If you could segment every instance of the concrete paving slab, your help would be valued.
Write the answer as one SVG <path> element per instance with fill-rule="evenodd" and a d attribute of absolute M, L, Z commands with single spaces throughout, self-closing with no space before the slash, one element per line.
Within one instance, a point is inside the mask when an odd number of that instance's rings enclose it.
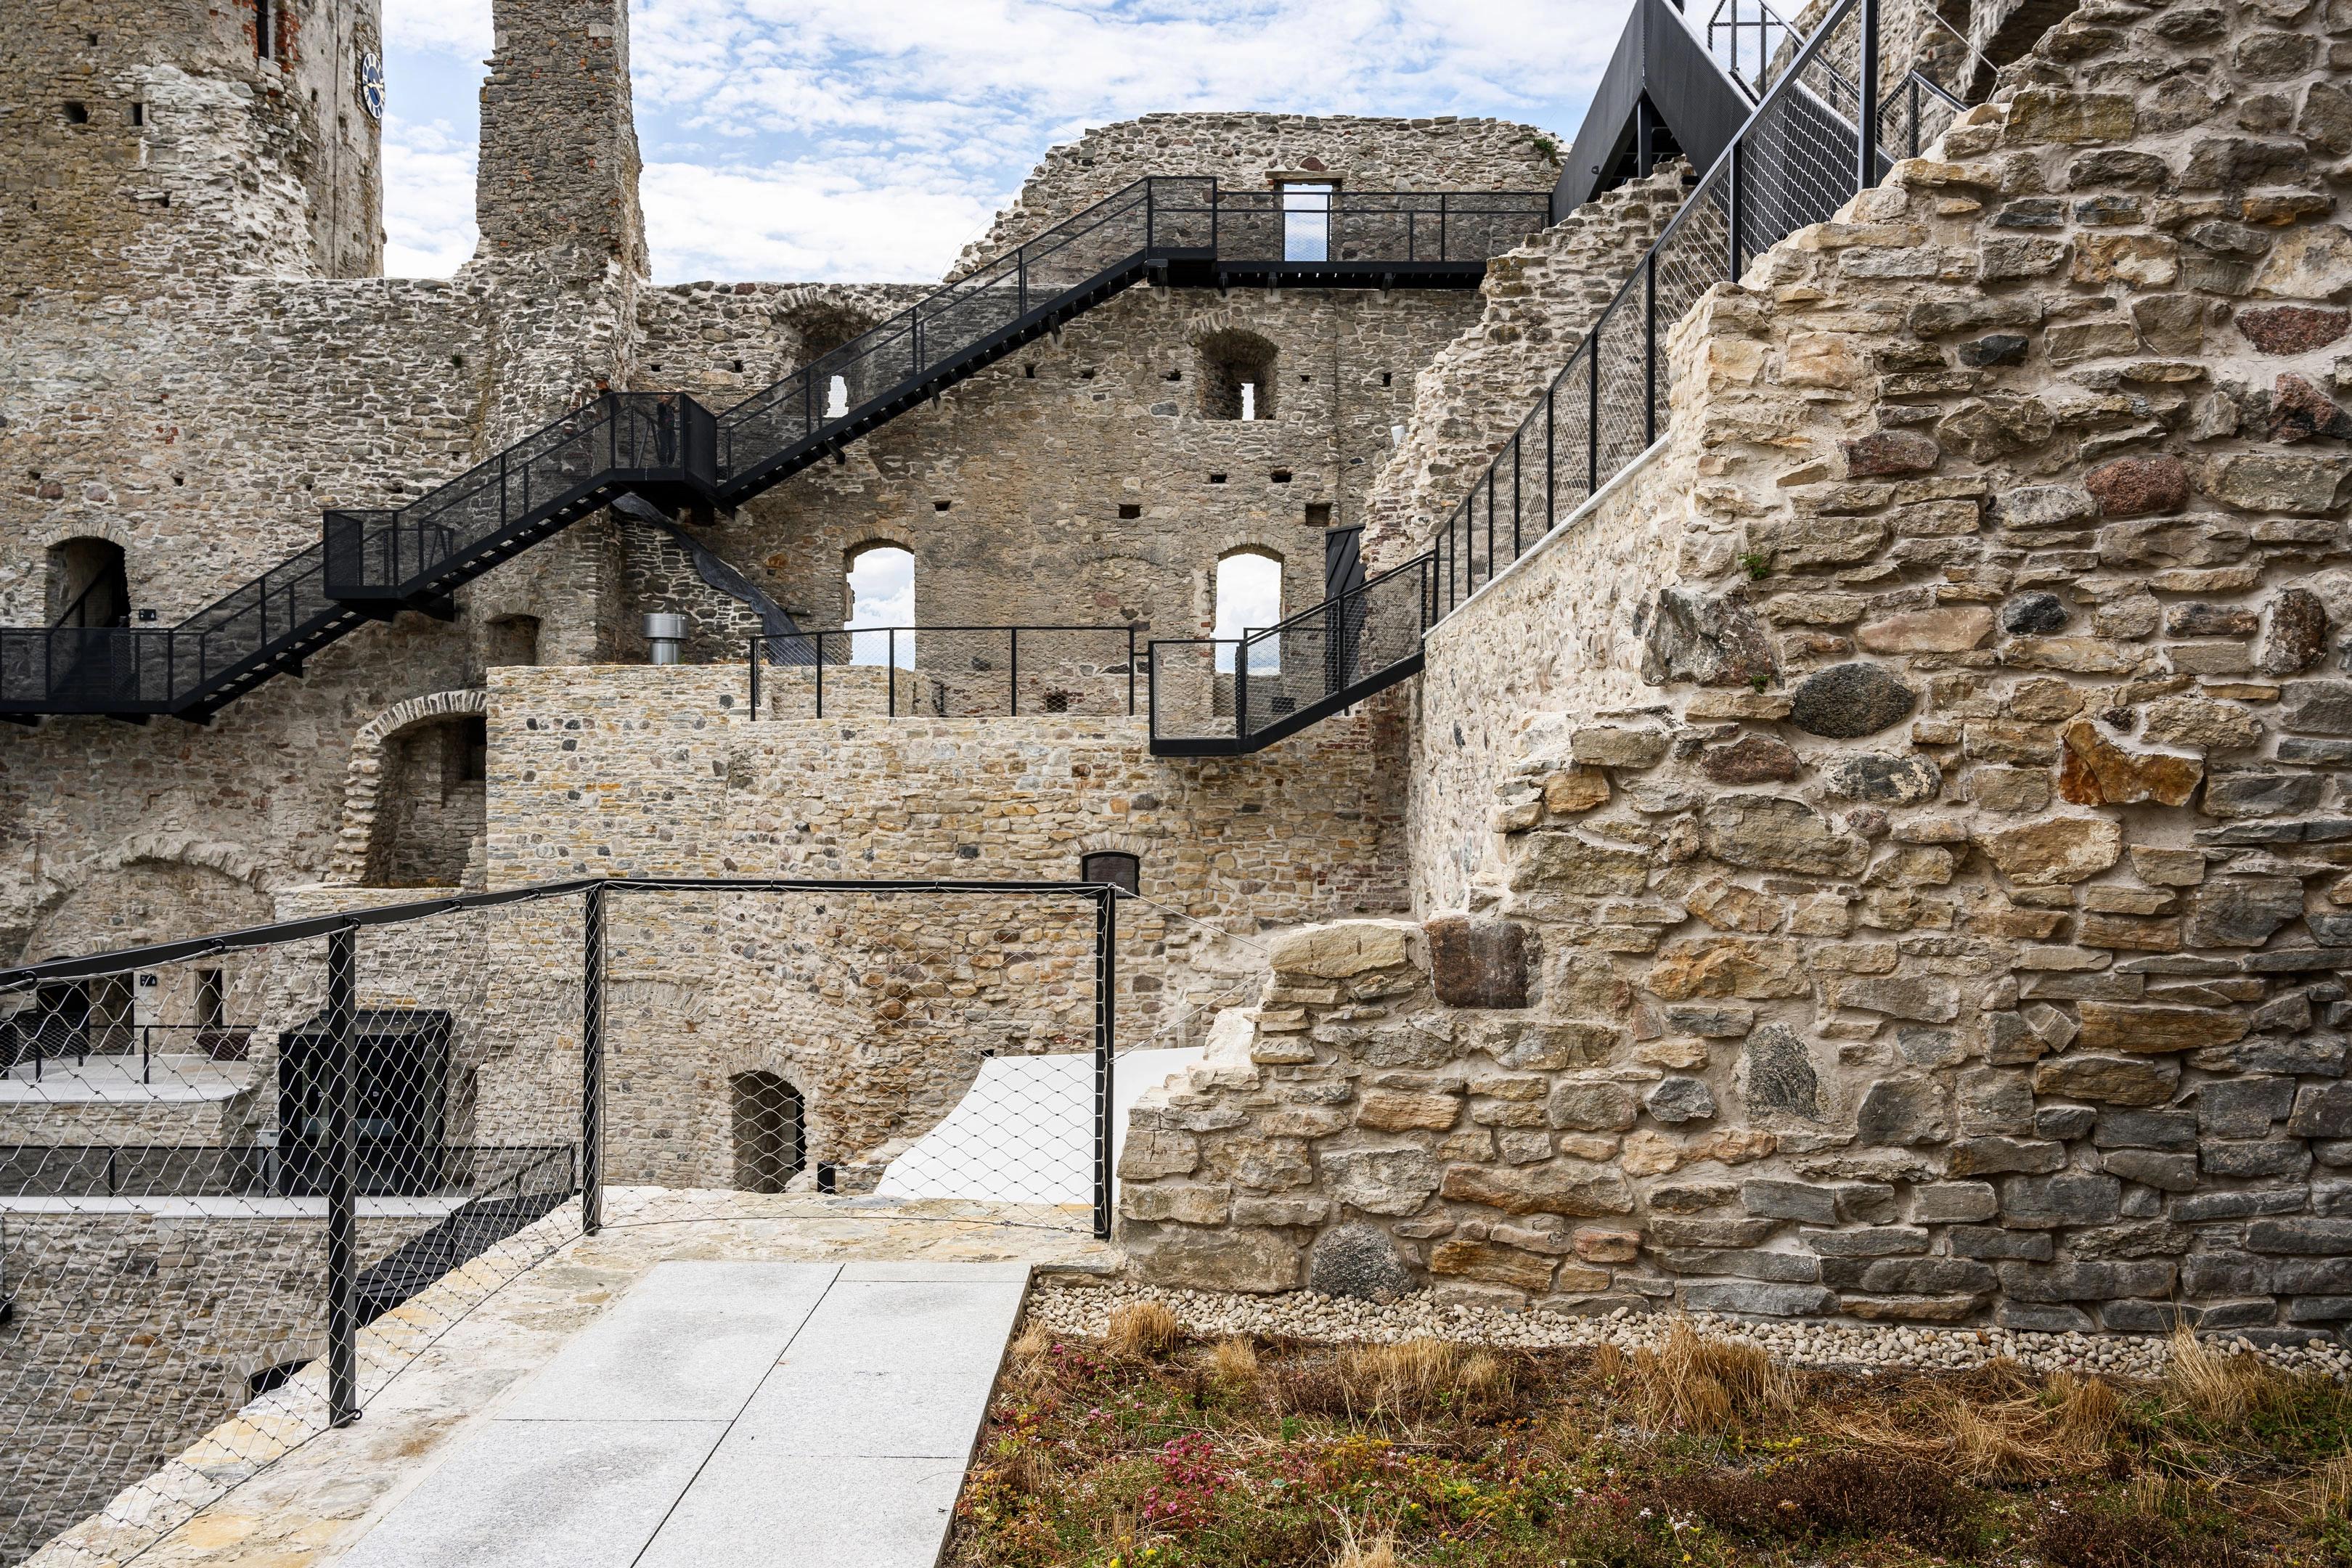
<path fill-rule="evenodd" d="M 835 1265 L 680 1260 L 656 1267 L 595 1323 L 574 1338 L 499 1415 L 505 1420 L 727 1420 L 738 1414 L 834 1281 Z"/>
<path fill-rule="evenodd" d="M 727 1430 L 725 1422 L 491 1422 L 460 1444 L 340 1561 L 348 1568 L 629 1568 Z"/>
<path fill-rule="evenodd" d="M 736 1423 L 737 1435 L 758 1437 L 776 1451 L 805 1457 L 967 1458 L 1023 1300 L 1024 1286 L 1012 1282 L 929 1282 L 837 1283 Z"/>
<path fill-rule="evenodd" d="M 933 1283 L 947 1281 L 961 1283 L 1025 1283 L 1034 1266 L 1027 1261 L 961 1262 L 905 1259 L 901 1260 L 857 1260 L 842 1263 L 838 1278 L 842 1283 L 905 1282 Z"/>
<path fill-rule="evenodd" d="M 639 1568 L 935 1568 L 947 1536 L 964 1468 L 963 1459 L 814 1457 L 791 1455 L 739 1429 L 712 1458 L 638 1561 Z"/>

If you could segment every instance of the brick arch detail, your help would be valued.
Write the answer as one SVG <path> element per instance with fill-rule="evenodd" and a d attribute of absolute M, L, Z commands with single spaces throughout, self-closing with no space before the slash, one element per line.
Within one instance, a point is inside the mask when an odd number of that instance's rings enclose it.
<path fill-rule="evenodd" d="M 360 886 L 364 878 L 370 842 L 377 816 L 385 750 L 394 736 L 416 725 L 450 717 L 488 715 L 487 691 L 480 688 L 430 693 L 396 703 L 361 725 L 354 734 L 347 773 L 342 817 L 328 880 L 331 885 Z"/>

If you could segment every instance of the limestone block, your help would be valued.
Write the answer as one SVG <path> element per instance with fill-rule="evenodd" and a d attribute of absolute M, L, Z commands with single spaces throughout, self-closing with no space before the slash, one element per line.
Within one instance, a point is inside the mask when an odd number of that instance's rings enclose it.
<path fill-rule="evenodd" d="M 1277 974 L 1340 979 L 1374 970 L 1401 966 L 1412 959 L 1411 939 L 1416 929 L 1409 922 L 1398 921 L 1351 921 L 1302 928 L 1277 934 L 1268 946 L 1268 963 Z"/>

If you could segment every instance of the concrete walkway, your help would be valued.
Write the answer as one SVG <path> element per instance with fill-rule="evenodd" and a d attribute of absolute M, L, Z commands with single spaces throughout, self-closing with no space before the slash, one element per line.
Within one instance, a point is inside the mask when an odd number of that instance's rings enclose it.
<path fill-rule="evenodd" d="M 464 1438 L 341 1560 L 350 1568 L 931 1568 L 944 1545 L 951 1511 L 1027 1282 L 1027 1263 L 669 1261 L 657 1266 Z"/>

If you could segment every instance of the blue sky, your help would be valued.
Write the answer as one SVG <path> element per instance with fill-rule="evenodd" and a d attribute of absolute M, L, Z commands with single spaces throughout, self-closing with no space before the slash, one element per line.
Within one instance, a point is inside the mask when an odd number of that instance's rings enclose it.
<path fill-rule="evenodd" d="M 1505 116 L 1570 136 L 1621 28 L 1630 0 L 633 0 L 633 77 L 656 279 L 925 280 L 938 278 L 963 244 L 982 234 L 1046 149 L 1092 126 L 1160 110 L 1209 109 Z M 477 91 L 490 43 L 489 0 L 383 0 L 389 97 L 386 125 L 387 273 L 446 275 L 470 255 Z"/>

